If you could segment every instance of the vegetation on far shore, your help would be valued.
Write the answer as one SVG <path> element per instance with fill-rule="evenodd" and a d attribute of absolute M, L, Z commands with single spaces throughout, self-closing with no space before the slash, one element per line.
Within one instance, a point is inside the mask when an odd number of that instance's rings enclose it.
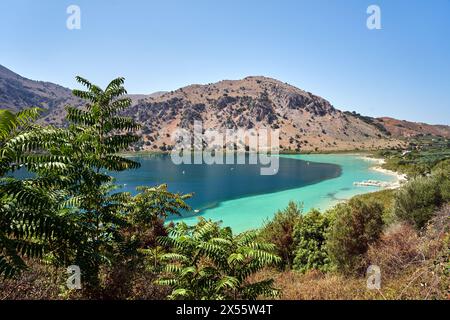
<path fill-rule="evenodd" d="M 410 139 L 407 147 L 403 149 L 378 151 L 375 155 L 386 159 L 386 161 L 382 168 L 406 174 L 411 177 L 431 174 L 433 170 L 448 168 L 450 161 L 450 139 L 433 136 L 419 136 Z"/>
<path fill-rule="evenodd" d="M 74 90 L 74 95 L 88 101 L 84 109 L 67 107 L 69 128 L 42 127 L 34 123 L 41 111 L 35 107 L 16 114 L 0 109 L 0 299 L 256 299 L 260 298 L 305 299 L 448 299 L 449 285 L 450 147 L 447 140 L 439 137 L 419 137 L 412 141 L 408 150 L 385 150 L 377 154 L 387 158 L 385 167 L 409 174 L 410 180 L 397 190 L 386 190 L 357 196 L 324 212 L 313 210 L 303 213 L 300 199 L 293 199 L 286 209 L 280 211 L 260 229 L 237 234 L 216 222 L 202 219 L 194 226 L 178 223 L 164 224 L 167 215 L 176 215 L 189 206 L 184 201 L 193 195 L 170 193 L 166 185 L 138 187 L 138 195 L 115 191 L 115 182 L 108 172 L 123 171 L 139 167 L 139 163 L 121 155 L 140 138 L 134 134 L 140 125 L 119 113 L 132 103 L 122 96 L 126 93 L 123 77 L 113 80 L 104 90 L 85 79 L 76 77 L 87 91 Z M 380 290 L 368 290 L 366 283 L 366 270 L 369 265 L 378 265 L 382 273 L 382 284 Z M 79 266 L 82 273 L 82 286 L 80 290 L 68 288 L 66 268 L 71 265 Z M 12 174 L 23 167 L 34 174 L 30 177 L 18 178 Z"/>

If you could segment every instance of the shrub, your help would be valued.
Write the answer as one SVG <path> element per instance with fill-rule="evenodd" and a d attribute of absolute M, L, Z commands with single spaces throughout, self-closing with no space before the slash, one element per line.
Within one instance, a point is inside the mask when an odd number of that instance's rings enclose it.
<path fill-rule="evenodd" d="M 273 279 L 267 278 L 257 282 L 248 282 L 249 276 L 265 268 L 278 264 L 281 259 L 271 252 L 276 248 L 271 244 L 258 242 L 256 232 L 246 232 L 235 236 L 230 228 L 222 228 L 216 223 L 202 219 L 196 226 L 189 227 L 184 223 L 179 223 L 172 228 L 170 236 L 160 238 L 161 245 L 173 247 L 174 251 L 163 255 L 162 259 L 166 262 L 165 271 L 157 282 L 157 284 L 168 286 L 172 289 L 169 299 L 188 299 L 209 300 L 238 299 L 253 300 L 260 296 L 267 297 L 275 297 L 279 295 L 279 291 L 272 286 Z"/>
<path fill-rule="evenodd" d="M 302 218 L 302 219 L 297 225 L 294 232 L 294 238 L 297 245 L 296 246 L 294 264 L 294 269 L 303 272 L 313 269 L 324 271 L 327 271 L 330 267 L 330 260 L 326 248 L 326 233 L 329 227 L 331 219 L 328 214 L 323 214 L 317 210 L 312 210 Z"/>
<path fill-rule="evenodd" d="M 398 220 L 408 222 L 412 224 L 418 229 L 422 229 L 432 217 L 435 210 L 450 200 L 450 180 L 446 172 L 438 170 L 433 175 L 425 177 L 416 177 L 410 180 L 403 188 L 399 189 L 396 195 L 393 211 L 394 215 Z"/>
<path fill-rule="evenodd" d="M 414 227 L 406 223 L 398 223 L 390 226 L 382 235 L 377 243 L 370 245 L 367 254 L 367 259 L 369 263 L 380 267 L 382 271 L 383 279 L 393 277 L 403 272 L 406 268 L 415 264 L 419 263 L 422 258 L 419 246 L 420 244 L 418 235 Z"/>
<path fill-rule="evenodd" d="M 363 201 L 367 201 L 371 200 L 375 201 L 379 203 L 383 206 L 384 210 L 383 211 L 383 220 L 386 225 L 393 223 L 395 219 L 392 214 L 395 196 L 396 190 L 387 189 L 383 190 L 364 194 L 355 196 L 357 198 Z"/>
<path fill-rule="evenodd" d="M 301 212 L 301 206 L 294 202 L 290 202 L 287 208 L 282 211 L 277 212 L 272 220 L 266 222 L 260 233 L 259 237 L 265 242 L 271 243 L 275 245 L 277 254 L 282 258 L 281 267 L 291 268 L 293 262 L 295 246 L 294 243 L 294 226 L 302 219 Z"/>
<path fill-rule="evenodd" d="M 368 292 L 365 288 L 365 279 L 362 278 L 348 277 L 334 273 L 324 273 L 316 270 L 312 270 L 305 273 L 286 271 L 275 274 L 269 270 L 264 270 L 253 277 L 257 279 L 269 276 L 275 277 L 276 286 L 281 290 L 283 300 L 342 300 L 362 299 L 366 298 L 364 293 Z"/>
<path fill-rule="evenodd" d="M 450 159 L 446 159 L 446 160 L 440 162 L 433 167 L 432 172 L 433 173 L 437 172 L 442 170 L 442 171 L 446 172 L 450 172 Z"/>
<path fill-rule="evenodd" d="M 0 278 L 0 301 L 7 300 L 47 300 L 62 299 L 66 297 L 60 295 L 61 291 L 61 288 L 65 288 L 65 284 L 67 277 L 65 268 L 55 268 L 52 266 L 46 265 L 37 259 L 27 259 L 26 261 L 29 268 L 18 274 L 17 273 L 13 279 Z M 71 296 L 71 298 L 77 298 L 72 296 Z"/>
<path fill-rule="evenodd" d="M 336 266 L 338 270 L 347 273 L 358 273 L 365 267 L 363 263 L 363 256 L 366 252 L 369 245 L 377 240 L 381 233 L 383 226 L 383 222 L 382 218 L 383 208 L 379 203 L 371 201 L 362 201 L 358 199 L 352 199 L 346 204 L 337 205 L 332 212 L 335 220 L 330 229 L 327 239 L 327 247 L 331 260 Z"/>

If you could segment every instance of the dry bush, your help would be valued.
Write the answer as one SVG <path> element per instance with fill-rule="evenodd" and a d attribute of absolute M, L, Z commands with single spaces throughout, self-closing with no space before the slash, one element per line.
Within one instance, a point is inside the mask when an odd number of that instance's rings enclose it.
<path fill-rule="evenodd" d="M 171 292 L 171 288 L 166 286 L 162 286 L 155 284 L 155 280 L 157 279 L 157 275 L 150 272 L 143 272 L 137 274 L 133 280 L 131 294 L 129 299 L 138 300 L 165 300 Z"/>
<path fill-rule="evenodd" d="M 170 288 L 155 284 L 158 274 L 153 271 L 148 269 L 139 259 L 135 261 L 130 260 L 122 263 L 118 263 L 113 266 L 113 268 L 106 268 L 101 271 L 102 285 L 101 296 L 97 299 L 110 300 L 164 300 L 171 291 Z"/>
<path fill-rule="evenodd" d="M 323 273 L 319 271 L 309 271 L 304 274 L 293 271 L 288 271 L 275 273 L 272 271 L 267 270 L 255 275 L 255 280 L 261 278 L 273 277 L 275 281 L 274 286 L 282 291 L 281 299 L 286 300 L 347 300 L 364 299 L 366 294 L 366 284 L 365 279 L 348 277 L 348 278 L 338 274 L 328 273 Z"/>
<path fill-rule="evenodd" d="M 405 270 L 405 272 L 394 280 L 391 287 L 397 289 L 396 295 L 393 296 L 394 299 L 450 299 L 450 279 L 449 275 L 450 269 L 450 203 L 435 212 L 432 218 L 428 223 L 424 231 L 420 234 L 418 246 L 419 254 L 422 258 L 417 265 L 411 266 Z"/>
<path fill-rule="evenodd" d="M 422 284 L 423 289 L 426 298 L 446 299 L 450 299 L 450 204 L 447 204 L 438 211 L 430 221 L 422 237 L 422 249 L 427 259 L 427 263 L 425 264 L 428 270 Z"/>
<path fill-rule="evenodd" d="M 366 257 L 368 264 L 376 265 L 381 268 L 383 277 L 385 279 L 389 279 L 403 272 L 409 267 L 413 265 L 420 265 L 423 261 L 425 257 L 420 250 L 420 240 L 414 228 L 408 224 L 404 223 L 400 223 L 391 226 L 385 231 L 377 242 L 369 247 Z"/>
<path fill-rule="evenodd" d="M 422 248 L 426 254 L 430 257 L 435 257 L 439 255 L 441 251 L 447 249 L 448 254 L 448 243 L 445 242 L 446 238 L 448 238 L 450 231 L 450 204 L 447 204 L 438 211 L 435 214 L 428 224 L 424 232 L 422 238 Z"/>
<path fill-rule="evenodd" d="M 68 290 L 66 286 L 67 274 L 65 269 L 58 269 L 33 261 L 28 262 L 30 269 L 24 272 L 19 276 L 13 279 L 6 279 L 0 278 L 0 300 L 45 300 L 88 299 L 88 297 L 83 290 Z M 114 275 L 107 276 L 103 275 L 103 287 L 97 299 L 118 300 L 116 299 L 157 300 L 164 300 L 170 292 L 169 288 L 153 284 L 156 279 L 155 274 L 146 270 L 137 270 L 133 273 L 128 273 L 124 269 L 119 271 L 115 270 Z M 119 285 L 122 280 L 124 285 Z"/>
<path fill-rule="evenodd" d="M 104 277 L 102 295 L 102 299 L 111 300 L 164 300 L 171 291 L 169 287 L 166 287 L 155 284 L 155 280 L 157 279 L 157 274 L 146 268 L 142 263 L 128 264 L 116 264 L 113 269 L 104 270 Z"/>
<path fill-rule="evenodd" d="M 41 264 L 37 262 L 28 260 L 27 263 L 31 268 L 23 272 L 14 279 L 4 279 L 0 277 L 0 300 L 46 300 L 63 299 L 59 295 L 61 286 L 65 285 L 66 278 L 62 277 L 62 275 L 67 275 L 60 270 L 56 270 L 49 266 Z"/>
<path fill-rule="evenodd" d="M 350 276 L 346 276 L 336 273 L 324 273 L 313 271 L 303 274 L 292 271 L 280 272 L 277 273 L 266 271 L 262 274 L 257 274 L 254 278 L 273 277 L 275 281 L 274 286 L 282 291 L 281 299 L 286 300 L 409 300 L 446 299 L 450 298 L 441 282 L 436 282 L 437 278 L 436 279 L 426 266 L 422 266 L 418 268 L 411 268 L 399 275 L 388 280 L 382 279 L 381 290 L 371 290 L 367 289 L 367 285 L 366 278 Z"/>
<path fill-rule="evenodd" d="M 433 214 L 433 218 L 428 223 L 425 229 L 420 233 L 416 232 L 412 226 L 404 223 L 394 225 L 384 232 L 379 241 L 370 247 L 366 256 L 369 263 L 377 265 L 381 268 L 383 285 L 381 292 L 387 299 L 449 299 L 449 277 L 450 251 L 449 244 L 450 236 L 449 232 L 450 226 L 450 206 L 448 204 Z"/>

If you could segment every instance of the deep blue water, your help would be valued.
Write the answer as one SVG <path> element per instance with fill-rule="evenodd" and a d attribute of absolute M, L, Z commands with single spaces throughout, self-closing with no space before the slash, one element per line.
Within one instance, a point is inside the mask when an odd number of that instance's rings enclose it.
<path fill-rule="evenodd" d="M 252 165 L 248 164 L 240 165 L 225 165 L 189 164 L 175 165 L 167 155 L 133 157 L 132 159 L 141 162 L 141 168 L 134 170 L 112 174 L 123 187 L 123 190 L 135 193 L 135 188 L 142 185 L 151 186 L 167 182 L 170 192 L 194 193 L 194 197 L 187 201 L 192 209 L 202 210 L 216 206 L 220 202 L 249 196 L 269 193 L 302 187 L 328 179 L 336 178 L 341 175 L 341 166 L 334 164 L 319 163 L 280 157 L 279 162 L 279 169 L 277 175 L 267 176 L 260 175 L 260 165 Z"/>
<path fill-rule="evenodd" d="M 279 169 L 277 174 L 272 176 L 260 176 L 260 165 L 175 165 L 167 155 L 141 156 L 131 158 L 140 162 L 141 168 L 113 174 L 122 187 L 122 191 L 128 191 L 135 194 L 137 185 L 151 186 L 167 183 L 171 192 L 194 193 L 194 197 L 187 201 L 196 212 L 184 212 L 182 217 L 172 217 L 168 220 L 182 220 L 189 224 L 196 224 L 199 216 L 216 221 L 222 221 L 224 226 L 231 226 L 236 233 L 259 227 L 279 210 L 285 208 L 289 201 L 301 202 L 305 213 L 312 208 L 324 210 L 337 203 L 358 194 L 380 190 L 378 187 L 360 187 L 353 183 L 357 181 L 374 180 L 389 182 L 397 181 L 395 176 L 372 170 L 373 162 L 357 154 L 339 155 L 284 155 L 279 158 Z M 16 177 L 23 178 L 31 176 L 24 169 L 14 173 Z"/>

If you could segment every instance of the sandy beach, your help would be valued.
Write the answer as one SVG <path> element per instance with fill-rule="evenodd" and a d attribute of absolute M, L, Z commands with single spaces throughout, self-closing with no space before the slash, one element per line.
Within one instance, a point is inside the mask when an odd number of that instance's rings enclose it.
<path fill-rule="evenodd" d="M 372 170 L 389 175 L 396 177 L 396 181 L 388 186 L 387 189 L 394 189 L 398 188 L 404 183 L 407 181 L 407 175 L 405 174 L 400 174 L 400 173 L 382 168 L 382 166 L 385 162 L 385 160 L 380 158 L 374 158 L 366 156 L 361 156 L 361 159 L 374 163 L 370 170 Z"/>

